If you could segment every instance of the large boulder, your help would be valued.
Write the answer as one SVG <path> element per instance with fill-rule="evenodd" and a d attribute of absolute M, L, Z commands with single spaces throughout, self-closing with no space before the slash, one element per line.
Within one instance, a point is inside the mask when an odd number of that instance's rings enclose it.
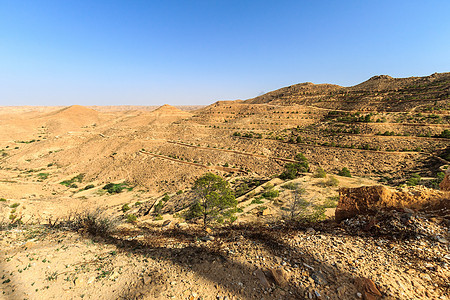
<path fill-rule="evenodd" d="M 335 214 L 336 221 L 339 222 L 345 219 L 350 218 L 356 215 L 365 214 L 373 214 L 380 210 L 399 209 L 410 209 L 423 211 L 426 210 L 448 210 L 450 207 L 450 191 L 439 191 L 422 187 L 418 187 L 402 190 L 396 190 L 388 188 L 384 186 L 364 186 L 356 188 L 342 188 L 339 190 L 340 198 Z"/>

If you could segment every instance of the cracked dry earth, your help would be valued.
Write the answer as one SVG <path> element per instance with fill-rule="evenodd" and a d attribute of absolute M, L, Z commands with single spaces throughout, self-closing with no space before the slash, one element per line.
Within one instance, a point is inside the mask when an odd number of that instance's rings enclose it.
<path fill-rule="evenodd" d="M 95 238 L 62 229 L 49 229 L 43 226 L 31 226 L 1 230 L 0 299 L 223 299 L 378 299 L 375 295 L 379 291 L 382 299 L 449 299 L 449 262 L 448 227 L 446 222 L 427 221 L 423 224 L 434 237 L 421 234 L 406 240 L 400 236 L 366 232 L 358 229 L 357 224 L 365 225 L 361 220 L 356 219 L 339 225 L 328 223 L 321 223 L 312 228 L 289 229 L 278 225 L 239 226 L 218 229 L 205 236 L 199 228 L 191 226 L 177 228 L 126 226 L 116 235 L 107 239 Z M 375 294 L 360 285 L 361 279 L 375 284 Z"/>

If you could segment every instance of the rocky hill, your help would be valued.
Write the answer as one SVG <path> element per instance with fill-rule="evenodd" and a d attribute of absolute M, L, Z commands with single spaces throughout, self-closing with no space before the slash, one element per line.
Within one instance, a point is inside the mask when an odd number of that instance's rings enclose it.
<path fill-rule="evenodd" d="M 402 112 L 414 110 L 417 111 L 427 111 L 433 108 L 438 109 L 449 110 L 450 88 L 450 73 L 436 73 L 429 76 L 423 77 L 393 78 L 387 75 L 375 76 L 364 82 L 351 87 L 344 87 L 328 84 L 319 84 L 305 83 L 289 86 L 246 101 L 246 103 L 257 104 L 292 105 L 292 104 L 309 105 L 322 108 L 352 110 Z"/>

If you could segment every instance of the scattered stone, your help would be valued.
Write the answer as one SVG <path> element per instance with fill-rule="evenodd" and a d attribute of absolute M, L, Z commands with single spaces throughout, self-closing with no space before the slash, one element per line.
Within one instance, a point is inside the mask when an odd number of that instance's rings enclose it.
<path fill-rule="evenodd" d="M 369 279 L 364 277 L 360 277 L 360 278 L 355 279 L 355 286 L 356 286 L 358 290 L 363 296 L 365 300 L 374 300 L 378 299 L 382 296 L 380 292 L 373 281 Z"/>
<path fill-rule="evenodd" d="M 84 284 L 84 280 L 82 278 L 78 277 L 74 280 L 74 285 L 78 287 L 83 286 Z"/>
<path fill-rule="evenodd" d="M 325 279 L 322 274 L 316 272 L 312 274 L 311 277 L 314 281 L 316 284 L 321 285 L 326 285 L 328 283 Z"/>
<path fill-rule="evenodd" d="M 346 286 L 342 286 L 338 288 L 337 291 L 337 292 L 339 299 L 344 299 L 345 294 L 347 289 Z"/>
<path fill-rule="evenodd" d="M 147 285 L 151 283 L 152 281 L 152 277 L 148 275 L 146 275 L 143 277 L 143 281 L 144 285 Z"/>
<path fill-rule="evenodd" d="M 188 226 L 189 225 L 185 222 L 180 222 L 182 223 L 178 223 L 176 226 L 179 228 L 184 228 Z"/>
<path fill-rule="evenodd" d="M 118 278 L 120 275 L 117 271 L 114 271 L 113 274 L 111 274 L 109 278 L 110 280 L 114 280 Z"/>
<path fill-rule="evenodd" d="M 277 268 L 278 269 L 271 268 L 273 269 L 270 269 L 272 275 L 276 283 L 281 287 L 287 287 L 288 285 L 287 275 L 285 271 L 283 269 Z"/>
<path fill-rule="evenodd" d="M 270 288 L 270 284 L 267 279 L 264 273 L 261 269 L 257 269 L 255 272 L 255 274 L 260 281 L 261 285 L 266 289 Z"/>
<path fill-rule="evenodd" d="M 36 244 L 32 241 L 27 241 L 27 242 L 23 244 L 23 248 L 30 249 L 34 247 L 35 245 Z"/>
<path fill-rule="evenodd" d="M 211 241 L 215 239 L 213 236 L 208 235 L 208 236 L 201 237 L 200 239 L 205 242 Z"/>
<path fill-rule="evenodd" d="M 436 238 L 437 241 L 443 244 L 448 244 L 448 240 L 442 237 L 438 236 Z"/>
<path fill-rule="evenodd" d="M 269 208 L 267 208 L 262 211 L 262 215 L 265 216 L 273 214 L 273 211 Z"/>
<path fill-rule="evenodd" d="M 310 234 L 314 234 L 316 232 L 313 228 L 309 227 L 310 228 L 307 228 L 306 232 Z"/>

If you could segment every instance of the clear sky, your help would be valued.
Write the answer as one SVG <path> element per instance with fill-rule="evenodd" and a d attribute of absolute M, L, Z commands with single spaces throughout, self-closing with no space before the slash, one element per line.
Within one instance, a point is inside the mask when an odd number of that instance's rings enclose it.
<path fill-rule="evenodd" d="M 396 77 L 423 76 L 438 72 L 450 72 L 450 1 L 417 0 L 339 1 L 299 0 L 293 1 L 235 0 L 162 0 L 156 1 L 116 0 L 0 0 L 0 105 L 112 105 L 209 104 L 218 100 L 245 99 L 292 84 L 309 81 L 315 83 L 332 83 L 348 86 L 364 81 L 374 75 L 386 74 Z"/>

